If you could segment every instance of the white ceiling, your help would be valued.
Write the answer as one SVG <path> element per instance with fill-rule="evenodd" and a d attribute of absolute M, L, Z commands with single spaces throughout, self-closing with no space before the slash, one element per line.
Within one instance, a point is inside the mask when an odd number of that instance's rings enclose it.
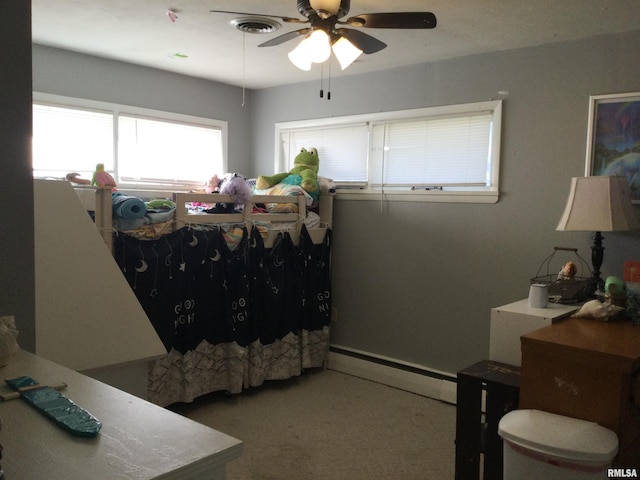
<path fill-rule="evenodd" d="M 280 22 L 283 28 L 272 34 L 246 34 L 232 27 L 229 22 L 239 15 L 209 13 L 215 9 L 293 17 L 299 17 L 295 0 L 237 0 L 231 1 L 211 0 L 82 0 L 32 0 L 33 39 L 36 43 L 180 73 L 253 89 L 319 79 L 321 70 L 315 65 L 311 72 L 300 71 L 288 61 L 287 54 L 300 40 L 294 40 L 275 47 L 260 48 L 256 45 L 282 34 L 306 26 Z M 367 29 L 363 30 L 389 45 L 386 49 L 371 55 L 363 55 L 344 72 L 333 62 L 331 77 L 354 74 L 487 52 L 505 50 L 640 29 L 640 0 L 406 0 L 400 1 L 352 0 L 349 15 L 378 12 L 431 11 L 437 16 L 438 24 L 434 30 L 405 30 Z M 170 9 L 179 17 L 173 23 L 167 14 Z"/>

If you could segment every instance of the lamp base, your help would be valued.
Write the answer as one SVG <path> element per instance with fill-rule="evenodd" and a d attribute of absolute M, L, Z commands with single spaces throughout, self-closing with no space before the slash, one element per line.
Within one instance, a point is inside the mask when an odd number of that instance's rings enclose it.
<path fill-rule="evenodd" d="M 592 276 L 590 281 L 594 298 L 597 291 L 604 291 L 604 283 L 600 275 L 600 269 L 602 265 L 604 249 L 603 244 L 603 237 L 600 231 L 596 231 L 593 240 L 594 242 L 591 248 L 592 252 Z"/>
<path fill-rule="evenodd" d="M 586 291 L 589 292 L 589 299 L 594 299 L 598 298 L 598 299 L 602 300 L 604 293 L 604 283 L 600 277 L 596 277 L 592 276 L 587 281 Z"/>

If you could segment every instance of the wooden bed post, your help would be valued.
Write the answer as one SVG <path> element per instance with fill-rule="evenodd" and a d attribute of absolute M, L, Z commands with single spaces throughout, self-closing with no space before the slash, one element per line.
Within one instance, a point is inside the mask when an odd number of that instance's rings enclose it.
<path fill-rule="evenodd" d="M 95 204 L 95 223 L 97 228 L 105 242 L 109 251 L 112 251 L 113 245 L 113 235 L 112 212 L 113 205 L 111 188 L 97 188 L 95 193 L 96 197 Z"/>
<path fill-rule="evenodd" d="M 333 215 L 333 208 L 334 194 L 320 194 L 321 199 L 319 203 L 319 213 L 321 224 L 324 226 L 331 227 Z"/>

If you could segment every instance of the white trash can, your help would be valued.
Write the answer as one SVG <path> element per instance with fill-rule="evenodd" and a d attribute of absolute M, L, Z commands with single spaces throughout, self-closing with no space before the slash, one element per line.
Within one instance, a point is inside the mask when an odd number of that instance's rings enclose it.
<path fill-rule="evenodd" d="M 536 410 L 515 410 L 506 414 L 499 423 L 498 432 L 503 441 L 504 457 L 504 480 L 572 480 L 607 479 L 607 470 L 618 451 L 618 440 L 615 433 L 595 423 Z"/>

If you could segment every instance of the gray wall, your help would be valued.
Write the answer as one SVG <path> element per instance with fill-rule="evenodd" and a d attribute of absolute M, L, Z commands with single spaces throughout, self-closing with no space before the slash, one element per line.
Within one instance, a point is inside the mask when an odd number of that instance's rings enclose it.
<path fill-rule="evenodd" d="M 469 102 L 504 98 L 501 170 L 501 201 L 493 205 L 406 203 L 387 203 L 382 212 L 380 202 L 336 200 L 333 269 L 334 300 L 339 319 L 332 330 L 332 343 L 453 373 L 469 364 L 488 357 L 490 309 L 527 297 L 529 280 L 554 246 L 576 247 L 590 264 L 591 233 L 555 232 L 555 228 L 564 207 L 571 177 L 584 174 L 589 95 L 621 92 L 640 91 L 639 32 L 629 34 L 450 60 L 368 75 L 332 79 L 332 101 L 318 98 L 318 81 L 258 91 L 253 95 L 253 130 L 254 160 L 259 173 L 271 172 L 275 122 Z M 623 260 L 640 258 L 640 235 L 606 233 L 603 275 L 622 274 Z M 556 262 L 551 269 L 559 271 L 562 261 Z M 509 91 L 504 97 L 498 91 Z"/>
<path fill-rule="evenodd" d="M 229 170 L 244 173 L 250 170 L 250 145 L 247 140 L 250 136 L 249 107 L 242 107 L 242 92 L 240 88 L 162 71 L 99 58 L 39 45 L 33 45 L 33 91 L 127 105 L 227 121 L 229 134 Z M 248 102 L 252 98 L 249 91 Z"/>
<path fill-rule="evenodd" d="M 2 63 L 0 70 L 0 155 L 0 177 L 0 242 L 0 315 L 14 315 L 20 333 L 19 341 L 24 350 L 35 351 L 34 238 L 33 215 L 33 184 L 31 168 L 31 134 L 32 130 L 31 109 L 31 4 L 22 0 L 3 1 L 4 14 L 0 16 L 0 48 Z"/>
<path fill-rule="evenodd" d="M 639 32 L 629 34 L 439 62 L 363 76 L 336 77 L 331 82 L 332 101 L 318 98 L 319 81 L 251 92 L 246 107 L 241 107 L 241 89 L 219 84 L 34 45 L 34 90 L 229 120 L 231 169 L 250 176 L 273 172 L 274 122 L 497 99 L 499 91 L 506 91 L 502 132 L 501 199 L 496 205 L 408 203 L 387 203 L 381 211 L 380 201 L 335 201 L 334 298 L 339 318 L 332 331 L 333 343 L 452 373 L 488 355 L 490 308 L 527 297 L 529 279 L 554 246 L 575 246 L 589 262 L 591 234 L 554 231 L 565 202 L 571 177 L 584 173 L 589 95 L 640 90 Z M 624 259 L 638 259 L 639 234 L 605 234 L 604 275 L 621 274 Z"/>

